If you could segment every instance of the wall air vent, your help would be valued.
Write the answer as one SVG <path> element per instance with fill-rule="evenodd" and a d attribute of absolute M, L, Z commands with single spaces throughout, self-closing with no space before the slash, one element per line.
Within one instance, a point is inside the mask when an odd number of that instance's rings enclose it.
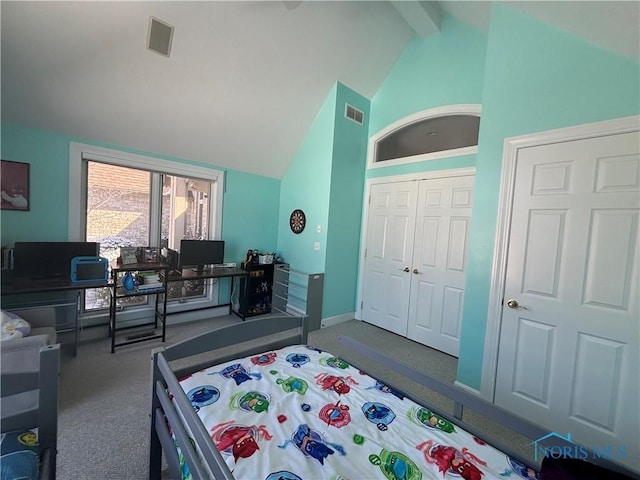
<path fill-rule="evenodd" d="M 147 40 L 147 47 L 148 49 L 164 56 L 169 57 L 174 29 L 173 26 L 155 17 L 150 17 Z"/>
<path fill-rule="evenodd" d="M 359 125 L 363 125 L 364 119 L 364 113 L 351 105 L 345 103 L 345 117 L 350 119 L 359 124 Z"/>

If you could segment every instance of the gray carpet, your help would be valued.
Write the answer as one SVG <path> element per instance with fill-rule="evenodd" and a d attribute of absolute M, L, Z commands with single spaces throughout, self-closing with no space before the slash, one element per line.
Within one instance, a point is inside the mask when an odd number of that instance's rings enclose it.
<path fill-rule="evenodd" d="M 158 341 L 150 341 L 118 348 L 115 354 L 110 354 L 109 339 L 80 344 L 77 357 L 63 355 L 61 368 L 59 434 L 58 478 L 64 480 L 145 479 L 147 474 L 147 456 L 149 440 L 150 371 L 150 351 L 162 344 Z M 309 344 L 338 355 L 344 347 L 337 343 L 337 334 L 345 334 L 388 354 L 401 361 L 412 365 L 444 381 L 454 382 L 457 362 L 454 358 L 363 322 L 354 320 L 310 333 Z M 450 402 L 396 375 L 385 374 L 379 365 L 364 359 L 356 365 L 374 375 L 379 374 L 390 383 L 402 388 L 405 393 L 421 398 L 450 410 Z M 212 320 L 193 322 L 167 327 L 167 344 L 171 344 L 215 327 L 240 322 L 236 316 L 224 316 Z M 493 433 L 499 426 L 484 424 L 480 418 L 477 425 Z M 513 445 L 524 445 L 525 439 L 504 437 Z M 162 478 L 170 478 L 165 470 Z"/>

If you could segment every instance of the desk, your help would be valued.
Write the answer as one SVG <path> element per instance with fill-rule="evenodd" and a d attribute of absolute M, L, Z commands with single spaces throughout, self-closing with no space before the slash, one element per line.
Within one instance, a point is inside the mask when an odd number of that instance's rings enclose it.
<path fill-rule="evenodd" d="M 141 263 L 122 265 L 111 261 L 111 279 L 110 286 L 112 287 L 110 307 L 110 317 L 109 332 L 111 339 L 111 353 L 115 352 L 116 347 L 160 338 L 163 343 L 166 338 L 166 317 L 171 314 L 185 313 L 184 311 L 176 312 L 167 312 L 167 284 L 171 282 L 206 280 L 210 279 L 231 278 L 234 283 L 236 277 L 248 275 L 245 270 L 234 267 L 220 267 L 202 271 L 196 271 L 186 268 L 179 272 L 170 272 L 168 264 L 158 263 Z M 117 299 L 143 295 L 155 295 L 155 308 L 153 321 L 133 327 L 125 327 L 117 328 Z M 131 292 L 126 292 L 121 286 L 121 276 L 127 272 L 139 272 L 142 271 L 157 271 L 161 282 L 158 287 L 148 290 L 144 290 L 140 287 Z M 116 336 L 116 331 L 142 327 L 146 325 L 153 325 L 154 331 L 138 333 L 117 341 Z M 221 306 L 227 306 L 227 303 L 192 309 L 190 311 L 213 308 Z M 161 333 L 154 332 L 158 327 L 158 320 L 161 324 Z M 230 297 L 229 308 L 229 314 L 233 310 Z M 233 291 L 233 284 L 232 285 L 230 296 Z M 159 309 L 162 302 L 162 310 Z"/>
<path fill-rule="evenodd" d="M 79 290 L 83 290 L 95 288 L 100 288 L 109 286 L 108 281 L 86 282 L 73 283 L 67 278 L 48 278 L 26 279 L 22 278 L 18 279 L 7 279 L 3 276 L 1 291 L 1 296 L 36 294 L 40 293 Z"/>
<path fill-rule="evenodd" d="M 166 275 L 169 270 L 169 265 L 162 263 L 138 263 L 122 265 L 115 261 L 110 262 L 111 269 L 109 323 L 109 333 L 111 340 L 111 353 L 115 353 L 116 347 L 137 343 L 150 340 L 159 339 L 164 342 L 166 338 L 166 323 L 167 301 Z M 155 303 L 153 321 L 148 323 L 117 329 L 117 323 L 118 299 L 133 297 L 147 296 L 148 295 L 155 295 Z M 150 289 L 136 288 L 130 291 L 125 290 L 122 286 L 122 277 L 128 273 L 151 271 L 157 272 L 161 280 L 159 285 Z M 154 331 L 133 334 L 122 340 L 117 341 L 116 333 L 120 330 L 143 327 L 147 325 L 154 325 Z M 158 320 L 161 320 L 161 333 L 154 332 L 158 327 Z M 159 310 L 160 300 L 162 294 L 162 311 Z"/>
<path fill-rule="evenodd" d="M 213 308 L 221 306 L 229 306 L 229 314 L 233 313 L 231 297 L 235 279 L 246 276 L 250 273 L 238 267 L 220 267 L 198 272 L 188 269 L 183 269 L 181 273 L 174 272 L 168 273 L 168 264 L 142 264 L 122 265 L 111 262 L 111 281 L 73 283 L 68 279 L 11 279 L 3 275 L 1 292 L 3 297 L 42 294 L 49 292 L 63 292 L 78 291 L 94 288 L 110 287 L 111 297 L 109 313 L 109 334 L 111 338 L 111 353 L 115 352 L 116 347 L 149 340 L 160 339 L 164 342 L 166 337 L 166 318 L 167 312 L 166 283 L 170 282 L 229 278 L 233 280 L 228 304 L 220 304 L 204 308 Z M 116 331 L 134 327 L 117 328 L 117 310 L 116 299 L 128 296 L 152 295 L 156 294 L 156 306 L 154 314 L 154 321 L 147 324 L 136 325 L 135 328 L 153 324 L 156 329 L 160 319 L 162 330 L 160 334 L 141 334 L 122 341 L 116 340 Z M 119 281 L 119 276 L 128 271 L 142 271 L 145 270 L 158 270 L 163 283 L 162 287 L 157 289 L 127 293 L 122 291 Z M 77 349 L 77 314 L 75 320 L 75 336 Z M 160 311 L 159 295 L 162 295 L 162 311 Z"/>
<path fill-rule="evenodd" d="M 72 283 L 69 278 L 60 278 L 62 277 L 29 279 L 23 278 L 13 278 L 10 271 L 3 271 L 1 288 L 2 302 L 2 308 L 14 311 L 19 314 L 29 311 L 29 314 L 42 321 L 54 316 L 56 333 L 74 332 L 73 354 L 77 355 L 78 335 L 78 299 L 80 292 L 86 289 L 108 287 L 108 282 L 104 281 Z"/>
<path fill-rule="evenodd" d="M 233 288 L 236 278 L 246 276 L 250 273 L 245 270 L 237 267 L 218 267 L 207 270 L 201 271 L 194 271 L 193 269 L 185 268 L 180 273 L 176 272 L 170 272 L 167 276 L 167 282 L 201 280 L 227 278 L 231 278 L 232 284 L 230 291 L 229 304 L 222 304 L 194 309 L 192 311 L 203 309 L 213 308 L 223 306 L 228 306 L 230 315 L 232 312 L 232 301 L 231 297 L 233 293 Z M 182 312 L 173 312 L 176 313 L 184 313 Z"/>

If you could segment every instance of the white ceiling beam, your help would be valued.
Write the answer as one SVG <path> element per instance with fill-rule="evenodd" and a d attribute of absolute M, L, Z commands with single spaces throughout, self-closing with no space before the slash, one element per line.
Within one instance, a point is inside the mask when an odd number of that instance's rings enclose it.
<path fill-rule="evenodd" d="M 441 14 L 438 2 L 434 1 L 420 1 L 392 0 L 391 2 L 407 23 L 410 25 L 417 35 L 423 38 L 440 31 L 440 20 Z"/>

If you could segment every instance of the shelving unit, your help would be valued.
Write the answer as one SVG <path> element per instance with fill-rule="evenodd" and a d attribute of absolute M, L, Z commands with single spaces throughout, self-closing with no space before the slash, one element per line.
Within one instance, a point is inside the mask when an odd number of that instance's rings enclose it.
<path fill-rule="evenodd" d="M 283 313 L 289 313 L 306 314 L 309 318 L 309 330 L 316 330 L 320 328 L 322 316 L 323 283 L 324 273 L 307 273 L 291 269 L 289 264 L 276 264 L 274 271 L 273 296 L 273 309 Z"/>
<path fill-rule="evenodd" d="M 122 265 L 112 261 L 111 268 L 110 295 L 110 311 L 109 334 L 111 338 L 111 353 L 115 352 L 116 347 L 160 338 L 164 343 L 166 337 L 167 285 L 167 280 L 169 265 L 160 263 L 141 263 Z M 155 305 L 153 321 L 142 325 L 138 325 L 134 328 L 153 325 L 154 330 L 130 335 L 123 340 L 117 342 L 117 332 L 135 327 L 125 327 L 117 328 L 118 300 L 134 297 L 146 296 L 155 295 Z M 128 272 L 157 272 L 161 281 L 160 286 L 153 288 L 136 288 L 132 291 L 128 291 L 123 288 L 121 283 L 123 276 Z M 161 333 L 155 332 L 161 322 Z"/>
<path fill-rule="evenodd" d="M 248 263 L 243 266 L 244 270 L 249 272 L 248 276 L 242 278 L 240 285 L 239 309 L 236 313 L 243 319 L 254 316 L 270 313 L 272 309 L 272 295 L 274 268 L 274 264 L 258 264 Z"/>

